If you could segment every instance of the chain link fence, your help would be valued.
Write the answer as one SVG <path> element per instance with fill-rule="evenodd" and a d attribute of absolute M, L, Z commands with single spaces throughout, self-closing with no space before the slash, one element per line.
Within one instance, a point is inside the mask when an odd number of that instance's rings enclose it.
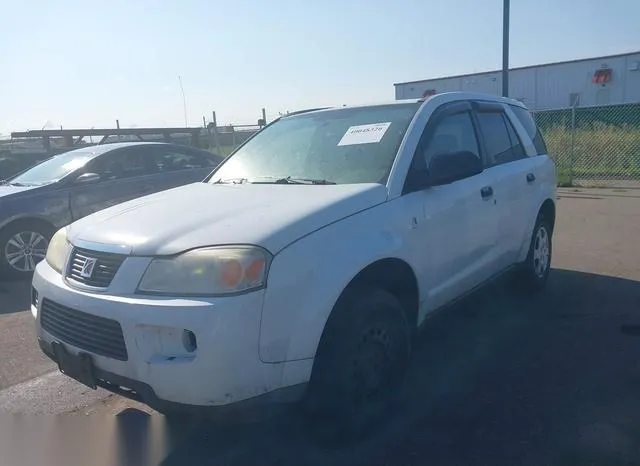
<path fill-rule="evenodd" d="M 640 187 L 640 104 L 593 107 L 575 107 L 556 110 L 538 111 L 533 114 L 545 140 L 549 153 L 556 162 L 559 184 L 563 186 L 608 187 Z"/>

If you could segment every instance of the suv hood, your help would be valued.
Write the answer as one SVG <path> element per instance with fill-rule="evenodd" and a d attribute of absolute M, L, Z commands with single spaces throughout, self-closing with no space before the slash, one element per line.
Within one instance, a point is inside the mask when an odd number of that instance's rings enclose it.
<path fill-rule="evenodd" d="M 93 214 L 72 224 L 67 237 L 72 243 L 80 241 L 117 245 L 132 255 L 168 255 L 199 247 L 230 244 L 252 244 L 261 246 L 275 254 L 292 242 L 326 225 L 386 201 L 387 191 L 385 186 L 376 184 L 329 185 L 221 184 L 195 183 L 129 201 Z"/>

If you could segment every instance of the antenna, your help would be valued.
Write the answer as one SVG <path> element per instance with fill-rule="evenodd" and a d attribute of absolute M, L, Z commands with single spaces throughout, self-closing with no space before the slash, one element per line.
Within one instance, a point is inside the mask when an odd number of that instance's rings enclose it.
<path fill-rule="evenodd" d="M 182 76 L 178 75 L 178 79 L 181 91 L 183 103 L 184 119 L 185 123 L 185 127 L 188 127 L 187 111 L 186 100 L 183 86 L 181 77 Z"/>

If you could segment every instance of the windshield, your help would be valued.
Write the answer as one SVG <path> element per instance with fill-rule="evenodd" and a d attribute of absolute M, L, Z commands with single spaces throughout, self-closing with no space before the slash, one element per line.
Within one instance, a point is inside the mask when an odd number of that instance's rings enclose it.
<path fill-rule="evenodd" d="M 57 155 L 42 162 L 34 166 L 23 173 L 10 180 L 10 184 L 27 186 L 47 184 L 58 180 L 78 169 L 82 167 L 95 156 L 94 152 L 86 150 L 74 150 Z"/>
<path fill-rule="evenodd" d="M 266 128 L 243 146 L 212 174 L 210 182 L 221 182 L 239 180 L 251 182 L 270 180 L 312 180 L 320 182 L 345 184 L 352 183 L 385 183 L 400 144 L 411 120 L 421 103 L 407 103 L 354 108 L 340 108 L 286 117 Z"/>

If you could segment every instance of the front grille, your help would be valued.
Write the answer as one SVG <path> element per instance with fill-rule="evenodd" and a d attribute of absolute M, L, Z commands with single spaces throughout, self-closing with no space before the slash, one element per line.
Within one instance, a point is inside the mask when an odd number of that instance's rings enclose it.
<path fill-rule="evenodd" d="M 74 248 L 69 262 L 68 277 L 77 282 L 90 286 L 104 288 L 109 286 L 116 273 L 126 257 L 126 255 L 93 251 L 78 248 Z M 88 276 L 83 276 L 83 270 L 88 260 L 97 260 L 90 274 L 84 274 Z"/>
<path fill-rule="evenodd" d="M 121 326 L 118 322 L 114 320 L 85 313 L 53 302 L 45 298 L 42 302 L 41 313 L 41 325 L 44 330 L 64 342 L 89 352 L 119 360 L 126 361 L 128 357 Z"/>

